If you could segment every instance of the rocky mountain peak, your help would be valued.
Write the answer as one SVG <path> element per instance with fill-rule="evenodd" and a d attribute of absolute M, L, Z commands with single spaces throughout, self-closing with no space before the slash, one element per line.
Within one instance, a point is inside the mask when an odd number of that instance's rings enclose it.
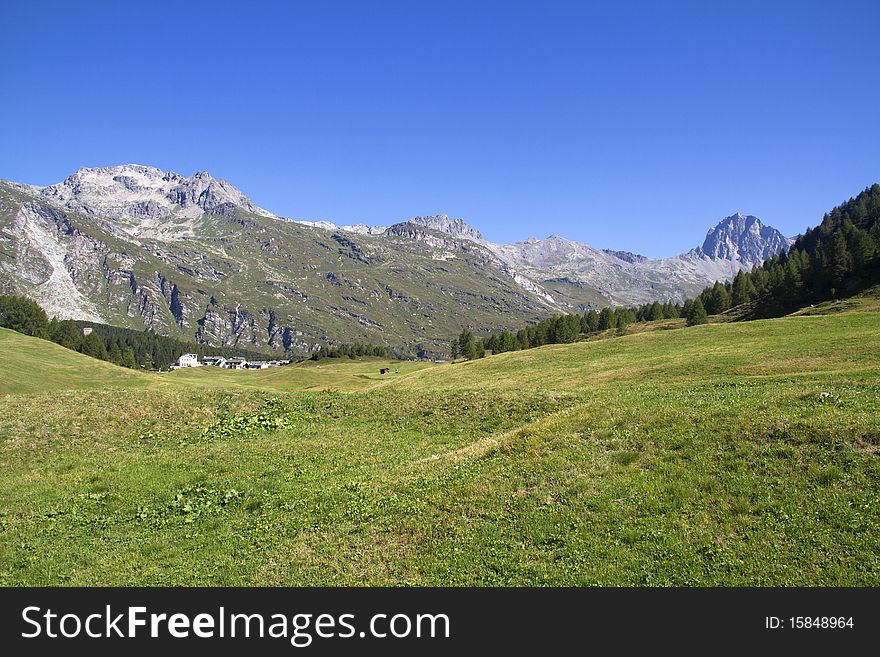
<path fill-rule="evenodd" d="M 695 249 L 695 253 L 713 260 L 735 260 L 747 266 L 760 264 L 766 259 L 790 247 L 793 241 L 771 226 L 764 226 L 758 217 L 736 213 L 722 220 L 714 227 L 709 230 L 701 247 Z"/>
<path fill-rule="evenodd" d="M 436 215 L 415 217 L 409 220 L 410 223 L 448 234 L 452 236 L 480 242 L 486 241 L 482 234 L 461 219 L 451 219 L 445 214 L 440 214 Z"/>
<path fill-rule="evenodd" d="M 69 209 L 90 214 L 137 222 L 147 219 L 159 219 L 177 215 L 192 217 L 203 213 L 216 214 L 228 214 L 238 209 L 267 216 L 274 216 L 255 205 L 246 195 L 225 180 L 214 178 L 209 172 L 201 171 L 187 178 L 173 171 L 166 172 L 154 167 L 135 164 L 126 164 L 112 167 L 81 168 L 62 182 L 42 188 L 38 191 L 43 197 L 60 204 Z"/>

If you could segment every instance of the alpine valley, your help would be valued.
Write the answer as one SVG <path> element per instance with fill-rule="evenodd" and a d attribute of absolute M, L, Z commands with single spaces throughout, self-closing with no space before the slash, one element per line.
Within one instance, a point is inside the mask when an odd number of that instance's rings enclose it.
<path fill-rule="evenodd" d="M 42 187 L 0 180 L 0 294 L 26 294 L 59 319 L 80 319 L 153 332 L 212 345 L 307 354 L 321 346 L 358 341 L 386 345 L 400 352 L 425 357 L 446 356 L 450 338 L 466 327 L 476 330 L 517 328 L 545 317 L 609 305 L 631 305 L 654 301 L 680 301 L 718 280 L 730 280 L 740 269 L 749 269 L 790 246 L 793 241 L 753 216 L 731 215 L 709 230 L 701 246 L 677 256 L 654 260 L 628 252 L 604 250 L 556 236 L 504 245 L 492 243 L 464 221 L 441 215 L 415 218 L 385 227 L 349 226 L 288 220 L 258 206 L 232 185 L 203 172 L 187 177 L 146 166 L 125 165 L 105 168 L 82 168 L 61 183 Z"/>

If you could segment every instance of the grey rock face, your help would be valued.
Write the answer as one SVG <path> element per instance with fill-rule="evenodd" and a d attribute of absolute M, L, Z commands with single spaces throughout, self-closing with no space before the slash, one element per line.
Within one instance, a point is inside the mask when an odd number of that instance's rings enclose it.
<path fill-rule="evenodd" d="M 444 214 L 417 217 L 409 220 L 409 223 L 421 226 L 456 237 L 481 242 L 485 241 L 482 234 L 461 219 L 451 219 Z"/>
<path fill-rule="evenodd" d="M 71 210 L 114 219 L 142 220 L 178 216 L 193 217 L 203 213 L 228 215 L 234 207 L 250 213 L 268 216 L 275 216 L 258 207 L 245 195 L 226 181 L 213 178 L 209 172 L 199 172 L 188 178 L 173 172 L 165 172 L 153 167 L 138 165 L 123 165 L 103 168 L 82 168 L 62 182 L 39 189 L 40 195 Z"/>
<path fill-rule="evenodd" d="M 603 252 L 607 254 L 632 264 L 648 260 L 648 257 L 626 251 L 603 249 Z"/>
<path fill-rule="evenodd" d="M 404 237 L 413 240 L 421 242 L 435 249 L 454 249 L 458 246 L 455 240 L 442 231 L 438 231 L 415 221 L 408 221 L 395 224 L 386 229 L 384 234 L 388 236 Z"/>
<path fill-rule="evenodd" d="M 757 217 L 744 215 L 737 213 L 724 219 L 709 231 L 701 247 L 695 249 L 695 253 L 715 260 L 736 260 L 748 266 L 756 265 L 790 247 L 793 241 L 774 228 L 763 225 Z"/>

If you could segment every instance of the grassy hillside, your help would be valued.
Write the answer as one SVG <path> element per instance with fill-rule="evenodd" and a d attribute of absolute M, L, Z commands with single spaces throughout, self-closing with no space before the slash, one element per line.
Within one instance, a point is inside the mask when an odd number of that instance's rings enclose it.
<path fill-rule="evenodd" d="M 79 391 L 42 392 L 38 385 L 0 399 L 0 584 L 114 584 L 721 585 L 879 585 L 880 575 L 880 315 L 870 294 L 841 307 L 817 307 L 802 315 L 771 320 L 648 331 L 609 340 L 550 346 L 452 365 L 401 364 L 401 374 L 380 376 L 377 361 L 314 364 L 255 372 L 184 372 L 119 379 L 84 395 Z M 0 343 L 2 360 L 44 358 L 34 344 L 19 357 L 8 333 Z"/>
<path fill-rule="evenodd" d="M 404 361 L 376 358 L 310 360 L 295 364 L 263 370 L 227 370 L 215 368 L 187 368 L 164 374 L 134 371 L 83 355 L 50 342 L 0 328 L 0 356 L 4 364 L 4 376 L 0 381 L 0 395 L 47 393 L 51 394 L 60 391 L 105 388 L 192 386 L 233 391 L 238 389 L 277 392 L 301 390 L 357 390 L 432 366 L 431 362 Z M 380 368 L 388 368 L 392 371 L 384 376 L 380 374 Z M 20 399 L 6 401 L 13 404 Z"/>
<path fill-rule="evenodd" d="M 11 393 L 34 393 L 59 389 L 91 389 L 109 387 L 127 388 L 146 385 L 151 380 L 145 375 L 97 360 L 47 341 L 29 337 L 0 327 L 0 359 L 3 374 L 0 378 L 0 395 Z"/>

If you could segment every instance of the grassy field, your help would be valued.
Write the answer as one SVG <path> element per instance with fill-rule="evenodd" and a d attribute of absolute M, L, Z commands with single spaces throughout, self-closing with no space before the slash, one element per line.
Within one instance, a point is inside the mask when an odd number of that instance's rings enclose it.
<path fill-rule="evenodd" d="M 0 407 L 0 584 L 424 585 L 880 585 L 880 297 L 869 295 L 840 304 L 829 304 L 781 319 L 664 330 L 665 323 L 619 338 L 532 349 L 454 365 L 392 364 L 401 373 L 379 376 L 380 361 L 310 363 L 260 372 L 182 371 L 161 375 L 127 372 L 36 340 L 0 331 L 0 357 L 4 363 Z"/>
<path fill-rule="evenodd" d="M 7 329 L 0 328 L 0 367 L 2 371 L 0 378 L 0 395 L 11 393 L 34 393 L 68 388 L 93 389 L 108 387 L 128 388 L 147 385 L 151 382 L 148 376 L 87 357 L 50 342 L 31 338 Z"/>
<path fill-rule="evenodd" d="M 184 383 L 217 388 L 234 389 L 238 388 L 268 391 L 313 390 L 355 390 L 370 387 L 381 382 L 387 382 L 399 377 L 435 365 L 430 362 L 394 361 L 377 358 L 364 358 L 355 360 L 344 358 L 340 359 L 326 359 L 319 362 L 307 361 L 283 367 L 249 371 L 219 370 L 215 368 L 195 368 L 178 370 L 167 376 L 175 383 Z M 380 368 L 389 368 L 390 372 L 384 376 L 380 374 Z"/>

